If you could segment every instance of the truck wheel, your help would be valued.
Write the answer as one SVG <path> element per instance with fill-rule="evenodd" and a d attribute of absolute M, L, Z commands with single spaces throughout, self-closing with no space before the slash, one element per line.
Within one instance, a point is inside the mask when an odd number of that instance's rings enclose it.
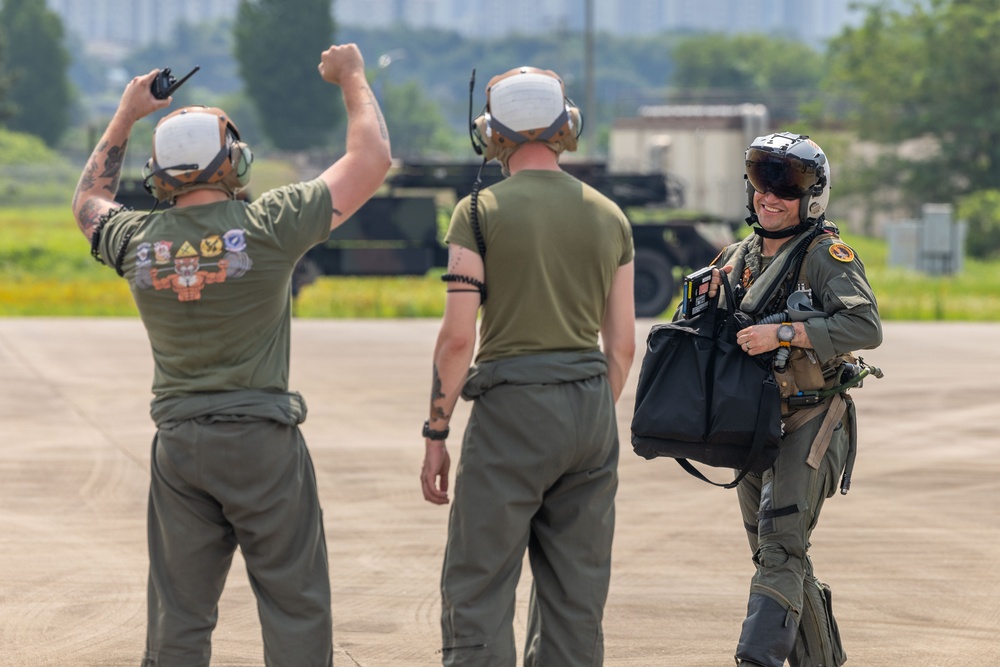
<path fill-rule="evenodd" d="M 669 305 L 673 299 L 675 287 L 671 264 L 663 254 L 646 248 L 638 248 L 635 252 L 634 266 L 635 270 L 634 289 L 636 317 L 655 317 L 661 314 Z"/>

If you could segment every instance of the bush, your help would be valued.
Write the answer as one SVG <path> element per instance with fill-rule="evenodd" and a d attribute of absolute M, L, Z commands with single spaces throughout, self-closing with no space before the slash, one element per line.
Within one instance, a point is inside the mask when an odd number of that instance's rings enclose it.
<path fill-rule="evenodd" d="M 13 165 L 31 165 L 59 163 L 61 159 L 58 154 L 51 150 L 40 138 L 33 135 L 15 132 L 0 128 L 0 166 Z"/>
<path fill-rule="evenodd" d="M 78 168 L 72 165 L 63 157 L 46 146 L 40 138 L 28 134 L 13 132 L 0 127 L 0 208 L 29 205 L 62 203 L 68 206 L 80 173 Z"/>
<path fill-rule="evenodd" d="M 1000 190 L 993 189 L 975 192 L 962 198 L 959 202 L 957 217 L 967 222 L 967 237 L 966 250 L 968 255 L 980 259 L 991 259 L 1000 258 Z"/>

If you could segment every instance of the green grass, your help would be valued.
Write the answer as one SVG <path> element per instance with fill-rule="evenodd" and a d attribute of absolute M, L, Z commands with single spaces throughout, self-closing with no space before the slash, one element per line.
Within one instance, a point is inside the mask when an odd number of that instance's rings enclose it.
<path fill-rule="evenodd" d="M 68 205 L 25 208 L 0 208 L 0 316 L 128 316 L 137 314 L 128 285 L 109 268 L 101 265 L 91 258 L 88 243 L 78 230 Z M 422 277 L 363 278 L 341 277 L 323 277 L 304 289 L 296 305 L 296 316 L 320 318 L 405 317 L 439 317 L 443 311 L 445 294 L 439 270 Z"/>
<path fill-rule="evenodd" d="M 441 317 L 445 303 L 445 285 L 440 280 L 441 270 L 436 270 L 423 277 L 391 277 L 379 278 L 343 277 L 323 277 L 302 290 L 297 300 L 295 314 L 300 317 L 311 318 L 372 318 Z"/>
<path fill-rule="evenodd" d="M 137 314 L 126 282 L 90 258 L 88 245 L 73 221 L 67 199 L 66 205 L 0 208 L 0 316 L 132 316 Z M 1000 321 L 1000 264 L 967 260 L 962 275 L 937 277 L 887 267 L 887 246 L 883 241 L 847 234 L 844 240 L 855 248 L 866 265 L 868 276 L 878 298 L 883 320 Z M 296 315 L 305 318 L 358 318 L 439 317 L 444 310 L 445 294 L 439 271 L 433 271 L 426 276 L 381 278 L 323 277 L 303 290 L 296 305 Z M 280 171 L 267 174 L 268 180 L 287 179 L 290 174 Z"/>
<path fill-rule="evenodd" d="M 885 320 L 940 321 L 1000 321 L 1000 262 L 987 262 L 965 259 L 963 272 L 953 276 L 933 276 L 898 268 L 892 268 L 887 265 L 888 247 L 884 241 L 848 234 L 844 234 L 844 240 L 855 249 L 865 265 L 867 275 L 878 300 L 880 315 Z"/>

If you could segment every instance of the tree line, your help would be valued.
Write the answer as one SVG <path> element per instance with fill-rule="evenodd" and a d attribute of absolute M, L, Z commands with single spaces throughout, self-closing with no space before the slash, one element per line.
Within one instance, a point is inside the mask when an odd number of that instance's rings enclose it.
<path fill-rule="evenodd" d="M 762 102 L 783 127 L 813 132 L 837 131 L 882 148 L 866 161 L 853 163 L 837 185 L 877 200 L 884 191 L 898 193 L 891 204 L 911 202 L 915 213 L 924 201 L 952 202 L 969 224 L 970 252 L 983 256 L 1000 253 L 1000 39 L 1000 6 L 993 0 L 910 0 L 868 5 L 862 23 L 847 28 L 820 49 L 790 38 L 756 35 L 666 34 L 627 38 L 601 34 L 595 39 L 595 109 L 585 109 L 585 140 L 600 153 L 614 117 L 634 115 L 640 104 Z M 397 157 L 468 156 L 469 81 L 474 67 L 477 74 L 471 113 L 478 114 L 485 102 L 484 84 L 493 75 L 524 63 L 546 67 L 563 75 L 569 96 L 584 103 L 584 35 L 570 31 L 479 40 L 440 30 L 413 30 L 400 25 L 378 31 L 334 25 L 331 0 L 241 0 L 235 20 L 203 25 L 180 24 L 168 39 L 131 52 L 123 64 L 130 76 L 168 65 L 179 74 L 200 63 L 202 71 L 177 94 L 177 103 L 203 102 L 225 106 L 251 141 L 283 151 L 333 149 L 344 117 L 338 100 L 315 74 L 319 53 L 333 41 L 358 43 L 365 55 L 373 88 L 381 100 Z M 86 122 L 88 111 L 113 109 L 124 83 L 109 89 L 106 70 L 69 58 L 71 38 L 43 0 L 4 0 L 0 9 L 0 128 L 36 136 L 52 147 L 59 147 L 73 126 Z"/>

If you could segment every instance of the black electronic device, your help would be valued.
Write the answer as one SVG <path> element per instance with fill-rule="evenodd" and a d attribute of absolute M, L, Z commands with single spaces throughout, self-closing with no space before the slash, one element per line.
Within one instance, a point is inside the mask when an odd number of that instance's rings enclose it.
<path fill-rule="evenodd" d="M 184 83 L 195 73 L 200 69 L 200 66 L 195 66 L 189 73 L 179 80 L 172 75 L 170 68 L 163 68 L 152 81 L 151 87 L 151 91 L 154 97 L 158 99 L 166 99 Z"/>
<path fill-rule="evenodd" d="M 683 282 L 681 307 L 683 316 L 687 319 L 693 318 L 708 308 L 709 304 L 709 290 L 714 268 L 709 266 L 685 276 Z"/>

